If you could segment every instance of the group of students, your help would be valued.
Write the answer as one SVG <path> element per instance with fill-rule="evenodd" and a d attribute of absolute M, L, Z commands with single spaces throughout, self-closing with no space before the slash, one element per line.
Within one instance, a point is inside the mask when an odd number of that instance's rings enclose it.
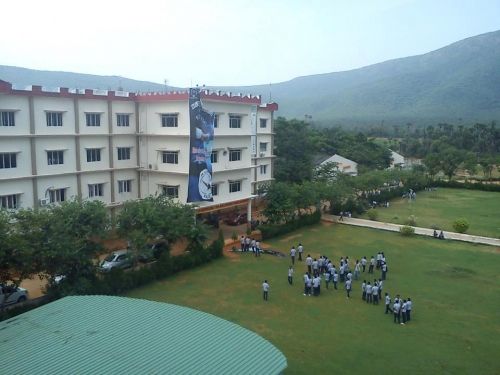
<path fill-rule="evenodd" d="M 242 235 L 240 239 L 240 248 L 241 252 L 247 252 L 252 251 L 256 257 L 261 255 L 261 250 L 260 241 L 250 237 Z"/>
<path fill-rule="evenodd" d="M 406 324 L 411 320 L 412 302 L 411 298 L 401 299 L 398 294 L 395 299 L 391 310 L 391 299 L 388 293 L 385 293 L 385 314 L 388 314 L 389 312 L 393 313 L 394 319 L 394 323 L 398 323 L 402 325 Z"/>
<path fill-rule="evenodd" d="M 326 288 L 329 289 L 329 283 L 332 282 L 334 289 L 338 290 L 338 283 L 344 283 L 344 288 L 348 299 L 351 297 L 352 285 L 353 280 L 357 280 L 361 273 L 365 273 L 368 265 L 368 274 L 373 274 L 375 269 L 380 270 L 382 276 L 378 279 L 374 279 L 373 284 L 365 279 L 361 284 L 362 294 L 362 300 L 374 305 L 378 305 L 382 300 L 382 293 L 388 270 L 387 260 L 385 256 L 384 252 L 378 252 L 376 256 L 371 256 L 369 262 L 365 255 L 355 262 L 352 270 L 349 257 L 341 257 L 338 270 L 328 257 L 320 255 L 319 259 L 313 258 L 309 253 L 305 259 L 307 270 L 303 275 L 304 289 L 303 296 L 319 296 L 321 292 L 322 277 L 323 275 Z M 394 323 L 407 324 L 411 318 L 412 303 L 411 298 L 402 299 L 397 295 L 391 308 L 391 299 L 387 291 L 385 294 L 385 314 L 392 313 L 394 316 Z M 288 269 L 288 284 L 293 285 L 294 268 L 295 260 L 298 253 L 298 260 L 302 262 L 302 256 L 304 248 L 302 244 L 299 244 L 296 249 L 294 245 L 290 250 L 291 264 Z M 264 294 L 264 300 L 268 301 L 269 284 L 266 279 L 262 286 Z"/>

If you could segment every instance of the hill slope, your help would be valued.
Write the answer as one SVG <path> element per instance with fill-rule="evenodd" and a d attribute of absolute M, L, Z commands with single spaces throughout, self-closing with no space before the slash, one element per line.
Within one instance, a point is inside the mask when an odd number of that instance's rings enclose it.
<path fill-rule="evenodd" d="M 410 122 L 417 124 L 425 124 L 445 121 L 455 123 L 489 122 L 493 120 L 500 121 L 500 30 L 466 39 L 426 54 L 392 60 L 349 71 L 299 77 L 289 81 L 272 85 L 272 99 L 280 104 L 279 116 L 303 118 L 305 114 L 312 115 L 315 123 L 352 125 L 359 124 L 378 124 L 383 121 L 387 124 L 398 124 Z M 164 91 L 164 85 L 114 76 L 100 76 L 72 73 L 39 71 L 0 65 L 0 79 L 20 85 L 66 86 L 70 87 L 112 89 L 122 88 L 129 91 Z M 262 94 L 264 98 L 269 98 L 269 85 L 237 87 L 216 87 L 227 91 Z"/>

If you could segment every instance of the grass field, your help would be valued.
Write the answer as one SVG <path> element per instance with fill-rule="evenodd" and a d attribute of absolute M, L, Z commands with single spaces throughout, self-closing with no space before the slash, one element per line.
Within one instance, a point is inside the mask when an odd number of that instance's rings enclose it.
<path fill-rule="evenodd" d="M 346 255 L 353 259 L 371 255 L 382 249 L 388 258 L 389 270 L 384 290 L 405 297 L 410 296 L 414 302 L 412 322 L 405 326 L 393 324 L 391 316 L 384 315 L 384 306 L 368 305 L 361 300 L 360 282 L 354 282 L 352 299 L 347 300 L 344 290 L 325 290 L 323 285 L 320 297 L 304 297 L 301 276 L 305 267 L 303 263 L 296 265 L 295 283 L 290 287 L 287 282 L 288 259 L 265 255 L 257 259 L 248 254 L 233 254 L 209 264 L 131 292 L 128 296 L 184 305 L 208 312 L 237 323 L 260 334 L 269 340 L 284 353 L 288 361 L 287 374 L 363 373 L 368 374 L 500 374 L 499 312 L 500 306 L 500 279 L 498 270 L 500 249 L 492 247 L 420 237 L 404 238 L 395 233 L 338 225 L 321 224 L 274 240 L 265 245 L 287 252 L 292 244 L 303 243 L 307 252 L 314 256 L 324 254 L 334 259 L 337 264 L 340 256 Z M 267 278 L 271 286 L 269 302 L 262 301 L 261 282 Z"/>
<path fill-rule="evenodd" d="M 500 193 L 460 189 L 439 188 L 435 191 L 426 191 L 418 192 L 416 200 L 410 202 L 406 199 L 401 198 L 391 201 L 390 208 L 378 208 L 379 216 L 377 220 L 380 221 L 401 224 L 411 215 L 417 216 L 417 226 L 431 228 L 434 224 L 447 231 L 454 231 L 451 223 L 458 218 L 463 217 L 471 223 L 467 233 L 491 237 L 500 238 Z M 368 218 L 365 213 L 364 218 Z"/>

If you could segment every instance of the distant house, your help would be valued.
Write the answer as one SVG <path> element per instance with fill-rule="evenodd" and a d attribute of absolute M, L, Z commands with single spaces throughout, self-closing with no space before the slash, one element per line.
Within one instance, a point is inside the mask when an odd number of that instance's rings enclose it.
<path fill-rule="evenodd" d="M 337 154 L 336 154 L 319 163 L 319 165 L 324 165 L 332 162 L 337 164 L 337 167 L 338 171 L 352 176 L 357 176 L 358 172 L 357 167 L 358 165 L 359 164 L 349 159 L 343 157 Z"/>
<path fill-rule="evenodd" d="M 390 150 L 391 152 L 391 156 L 392 160 L 389 168 L 392 169 L 397 167 L 400 168 L 404 168 L 406 164 L 405 161 L 405 157 L 402 155 L 392 150 Z"/>

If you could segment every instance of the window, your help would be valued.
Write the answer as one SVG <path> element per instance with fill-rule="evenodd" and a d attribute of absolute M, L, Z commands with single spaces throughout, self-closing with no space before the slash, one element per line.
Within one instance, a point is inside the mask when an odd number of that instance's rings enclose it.
<path fill-rule="evenodd" d="M 99 113 L 86 113 L 86 125 L 89 126 L 98 127 L 100 126 L 101 114 Z"/>
<path fill-rule="evenodd" d="M 19 196 L 19 194 L 13 194 L 11 195 L 6 195 L 0 196 L 0 209 L 15 209 L 19 208 L 20 201 Z"/>
<path fill-rule="evenodd" d="M 99 148 L 94 148 L 90 149 L 86 149 L 87 157 L 87 162 L 92 162 L 101 161 L 101 149 Z"/>
<path fill-rule="evenodd" d="M 130 154 L 131 148 L 129 147 L 119 147 L 117 148 L 118 156 L 118 160 L 130 160 Z"/>
<path fill-rule="evenodd" d="M 62 117 L 63 113 L 61 112 L 46 112 L 46 118 L 47 126 L 50 127 L 55 126 L 59 126 L 59 127 L 63 125 L 62 121 Z"/>
<path fill-rule="evenodd" d="M 267 128 L 267 119 L 260 119 L 260 128 Z"/>
<path fill-rule="evenodd" d="M 130 126 L 129 119 L 130 115 L 128 114 L 117 114 L 117 126 L 120 127 L 128 127 Z"/>
<path fill-rule="evenodd" d="M 229 193 L 232 193 L 241 191 L 241 181 L 229 181 Z"/>
<path fill-rule="evenodd" d="M 0 169 L 16 168 L 17 166 L 17 154 L 15 153 L 0 153 Z"/>
<path fill-rule="evenodd" d="M 121 193 L 130 193 L 131 191 L 132 180 L 119 180 L 118 183 L 118 192 Z"/>
<path fill-rule="evenodd" d="M 215 114 L 214 119 L 214 128 L 218 128 L 219 115 L 217 114 Z"/>
<path fill-rule="evenodd" d="M 212 192 L 212 196 L 217 196 L 218 194 L 218 184 L 212 184 L 211 190 Z"/>
<path fill-rule="evenodd" d="M 260 168 L 260 173 L 261 175 L 265 175 L 267 172 L 267 165 L 261 165 Z"/>
<path fill-rule="evenodd" d="M 0 115 L 1 126 L 15 126 L 15 112 L 13 111 L 2 111 L 1 110 Z"/>
<path fill-rule="evenodd" d="M 179 152 L 177 151 L 164 151 L 162 154 L 162 162 L 165 163 L 174 164 L 178 164 L 178 156 Z"/>
<path fill-rule="evenodd" d="M 259 146 L 260 152 L 266 152 L 267 150 L 267 143 L 265 142 L 260 142 Z"/>
<path fill-rule="evenodd" d="M 100 183 L 96 184 L 90 184 L 88 185 L 89 195 L 87 196 L 92 197 L 103 196 L 104 194 L 104 185 L 103 183 Z"/>
<path fill-rule="evenodd" d="M 218 151 L 212 151 L 211 156 L 211 163 L 213 164 L 218 162 Z"/>
<path fill-rule="evenodd" d="M 63 202 L 66 200 L 66 188 L 63 188 L 59 189 L 53 189 L 49 190 L 49 197 L 50 203 Z"/>
<path fill-rule="evenodd" d="M 173 198 L 178 198 L 179 196 L 179 186 L 162 185 L 162 193 L 168 197 Z"/>
<path fill-rule="evenodd" d="M 241 159 L 241 150 L 237 149 L 235 150 L 230 150 L 229 153 L 229 161 L 240 161 Z"/>
<path fill-rule="evenodd" d="M 59 150 L 55 151 L 47 151 L 47 159 L 48 165 L 55 165 L 64 164 L 64 160 L 63 155 L 64 154 L 63 150 Z"/>
<path fill-rule="evenodd" d="M 237 116 L 231 115 L 229 117 L 229 127 L 232 128 L 241 128 L 241 116 Z"/>
<path fill-rule="evenodd" d="M 178 127 L 178 114 L 162 114 L 161 117 L 161 121 L 162 127 Z"/>

